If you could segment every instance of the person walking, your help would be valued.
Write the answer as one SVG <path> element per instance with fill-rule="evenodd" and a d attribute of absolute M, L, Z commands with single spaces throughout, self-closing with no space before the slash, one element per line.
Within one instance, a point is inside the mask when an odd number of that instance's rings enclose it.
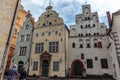
<path fill-rule="evenodd" d="M 16 69 L 17 65 L 15 63 L 11 69 L 10 69 L 8 73 L 7 80 L 16 80 L 16 75 L 18 75 L 18 73 Z"/>
<path fill-rule="evenodd" d="M 26 80 L 27 76 L 27 73 L 24 67 L 22 67 L 22 71 L 20 73 L 20 79 L 18 80 Z"/>

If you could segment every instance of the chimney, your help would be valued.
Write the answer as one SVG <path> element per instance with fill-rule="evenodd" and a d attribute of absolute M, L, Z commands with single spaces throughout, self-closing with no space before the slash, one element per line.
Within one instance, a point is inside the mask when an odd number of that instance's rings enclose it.
<path fill-rule="evenodd" d="M 106 12 L 109 25 L 110 28 L 111 26 L 111 18 L 109 10 L 108 12 Z"/>

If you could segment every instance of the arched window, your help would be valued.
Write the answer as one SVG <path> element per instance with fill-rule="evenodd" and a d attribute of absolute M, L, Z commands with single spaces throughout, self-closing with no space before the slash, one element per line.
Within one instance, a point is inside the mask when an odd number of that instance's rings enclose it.
<path fill-rule="evenodd" d="M 98 44 L 96 43 L 98 43 L 97 39 L 94 39 L 94 48 L 97 48 Z"/>
<path fill-rule="evenodd" d="M 79 41 L 80 44 L 79 48 L 83 48 L 83 40 L 81 38 Z"/>
<path fill-rule="evenodd" d="M 75 43 L 72 43 L 72 48 L 75 48 Z"/>
<path fill-rule="evenodd" d="M 94 36 L 96 36 L 96 33 L 94 33 Z"/>
<path fill-rule="evenodd" d="M 81 35 L 82 36 L 83 36 L 82 32 Z"/>
<path fill-rule="evenodd" d="M 96 34 L 99 35 L 99 33 Z"/>
<path fill-rule="evenodd" d="M 88 48 L 92 47 L 90 45 L 90 40 L 88 38 L 86 41 L 86 47 Z"/>

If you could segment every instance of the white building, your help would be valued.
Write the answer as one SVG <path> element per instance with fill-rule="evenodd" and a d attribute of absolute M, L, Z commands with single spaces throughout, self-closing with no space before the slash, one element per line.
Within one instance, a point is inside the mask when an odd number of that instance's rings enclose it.
<path fill-rule="evenodd" d="M 112 20 L 111 20 L 109 11 L 107 15 L 108 16 L 108 20 L 110 27 L 109 33 L 110 37 L 109 40 L 110 38 L 110 43 L 109 50 L 111 54 L 112 61 L 113 65 L 113 70 L 114 70 L 113 74 L 115 74 L 112 76 L 118 80 L 120 80 L 120 10 L 118 10 L 118 11 L 112 14 Z"/>
<path fill-rule="evenodd" d="M 76 23 L 75 25 L 71 25 L 70 28 L 69 46 L 69 62 L 68 66 L 69 74 L 74 77 L 79 76 L 83 76 L 83 72 L 85 71 L 88 77 L 89 76 L 100 76 L 106 74 L 112 75 L 112 71 L 111 60 L 109 54 L 109 52 L 107 48 L 109 43 L 109 38 L 107 34 L 106 33 L 107 28 L 106 30 L 104 23 L 100 23 L 98 17 L 98 13 L 96 12 L 91 12 L 91 8 L 90 5 L 83 5 L 82 8 L 82 14 L 77 14 L 76 17 Z"/>

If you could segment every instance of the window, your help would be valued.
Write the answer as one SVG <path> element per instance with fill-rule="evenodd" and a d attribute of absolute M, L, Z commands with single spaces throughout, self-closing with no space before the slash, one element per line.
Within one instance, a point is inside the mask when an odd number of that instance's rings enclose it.
<path fill-rule="evenodd" d="M 20 56 L 25 56 L 26 55 L 27 47 L 20 47 L 19 57 Z"/>
<path fill-rule="evenodd" d="M 59 61 L 53 61 L 53 71 L 59 71 Z"/>
<path fill-rule="evenodd" d="M 82 24 L 81 26 L 80 26 L 82 30 L 83 28 Z"/>
<path fill-rule="evenodd" d="M 80 39 L 79 42 L 80 42 L 80 46 L 78 47 L 83 48 L 83 40 Z"/>
<path fill-rule="evenodd" d="M 90 24 L 87 26 L 90 27 Z"/>
<path fill-rule="evenodd" d="M 90 32 L 88 35 L 90 36 Z"/>
<path fill-rule="evenodd" d="M 93 27 L 95 27 L 95 24 L 93 24 Z"/>
<path fill-rule="evenodd" d="M 90 20 L 90 17 L 88 17 L 88 20 Z"/>
<path fill-rule="evenodd" d="M 35 46 L 35 53 L 39 53 L 43 52 L 44 44 L 45 43 L 36 43 Z"/>
<path fill-rule="evenodd" d="M 72 43 L 72 48 L 75 48 L 75 43 Z"/>
<path fill-rule="evenodd" d="M 85 20 L 87 20 L 87 17 L 85 17 Z"/>
<path fill-rule="evenodd" d="M 56 53 L 59 51 L 59 42 L 57 41 L 55 42 L 49 42 L 49 52 Z"/>
<path fill-rule="evenodd" d="M 96 36 L 96 33 L 94 33 L 94 36 Z"/>
<path fill-rule="evenodd" d="M 47 18 L 50 16 L 48 13 Z"/>
<path fill-rule="evenodd" d="M 81 59 L 84 59 L 84 54 L 82 52 L 81 57 Z"/>
<path fill-rule="evenodd" d="M 87 29 L 87 24 L 86 27 Z"/>
<path fill-rule="evenodd" d="M 45 23 L 43 23 L 43 26 L 45 26 Z"/>
<path fill-rule="evenodd" d="M 27 34 L 26 41 L 30 41 L 30 34 Z"/>
<path fill-rule="evenodd" d="M 90 34 L 86 33 L 86 37 L 87 36 Z"/>
<path fill-rule="evenodd" d="M 21 42 L 24 41 L 24 35 L 21 35 Z"/>
<path fill-rule="evenodd" d="M 58 31 L 55 31 L 56 36 L 58 33 Z"/>
<path fill-rule="evenodd" d="M 80 37 L 80 34 L 77 35 Z"/>
<path fill-rule="evenodd" d="M 83 34 L 80 35 L 83 36 Z"/>
<path fill-rule="evenodd" d="M 48 35 L 51 35 L 51 32 L 48 32 Z"/>
<path fill-rule="evenodd" d="M 96 34 L 99 35 L 99 33 Z"/>
<path fill-rule="evenodd" d="M 36 61 L 34 62 L 33 63 L 33 70 L 36 71 L 38 70 L 38 62 Z"/>
<path fill-rule="evenodd" d="M 101 59 L 101 68 L 108 68 L 108 64 L 107 59 Z"/>
<path fill-rule="evenodd" d="M 86 47 L 88 48 L 92 47 L 90 45 L 90 40 L 88 38 L 86 41 Z"/>
<path fill-rule="evenodd" d="M 102 41 L 100 39 L 98 42 L 98 48 L 102 48 Z"/>
<path fill-rule="evenodd" d="M 92 59 L 87 59 L 87 68 L 93 68 L 93 64 Z"/>
<path fill-rule="evenodd" d="M 49 22 L 49 25 L 52 25 L 52 22 Z"/>
<path fill-rule="evenodd" d="M 98 57 L 95 57 L 95 61 L 99 60 L 98 59 Z"/>
<path fill-rule="evenodd" d="M 17 34 L 17 30 L 16 28 L 14 34 L 16 35 Z"/>
<path fill-rule="evenodd" d="M 29 25 L 26 25 L 25 29 L 28 29 L 29 27 Z"/>
<path fill-rule="evenodd" d="M 98 44 L 96 43 L 98 43 L 97 39 L 94 39 L 94 48 L 97 48 Z"/>
<path fill-rule="evenodd" d="M 44 32 L 43 31 L 42 36 L 44 36 Z"/>
<path fill-rule="evenodd" d="M 36 33 L 36 37 L 38 37 L 38 33 Z"/>

